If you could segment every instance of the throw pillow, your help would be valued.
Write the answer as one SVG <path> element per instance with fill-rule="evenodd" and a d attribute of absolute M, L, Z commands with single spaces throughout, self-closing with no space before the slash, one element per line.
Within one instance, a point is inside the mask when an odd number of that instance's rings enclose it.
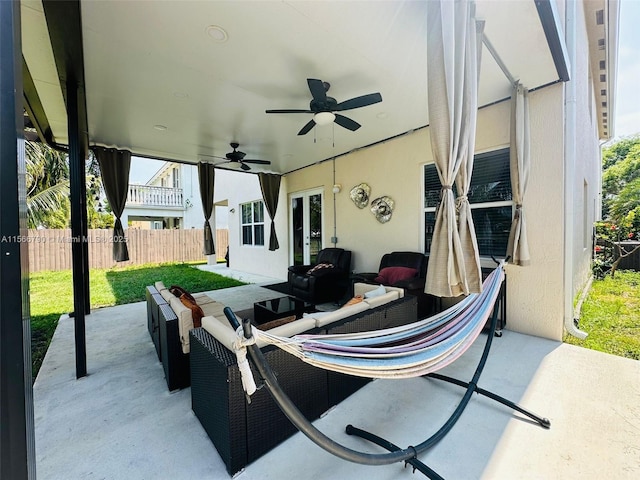
<path fill-rule="evenodd" d="M 319 263 L 307 271 L 307 274 L 312 274 L 312 273 L 323 269 L 327 269 L 334 268 L 334 265 L 330 263 Z"/>
<path fill-rule="evenodd" d="M 201 321 L 204 316 L 204 312 L 201 308 L 190 295 L 186 294 L 182 294 L 179 298 L 182 303 L 191 310 L 192 317 L 194 328 L 200 328 L 202 323 Z"/>
<path fill-rule="evenodd" d="M 368 291 L 364 294 L 364 298 L 372 298 L 386 294 L 386 290 L 384 286 L 380 284 L 380 286 L 373 290 Z"/>
<path fill-rule="evenodd" d="M 291 322 L 296 320 L 296 315 L 291 316 L 285 317 L 280 319 L 276 319 L 259 325 L 258 324 L 256 328 L 263 331 L 271 329 Z"/>
<path fill-rule="evenodd" d="M 182 287 L 176 285 L 172 285 L 169 289 L 170 292 L 174 295 L 179 298 L 183 295 L 186 295 L 193 303 L 197 303 L 194 297 Z"/>
<path fill-rule="evenodd" d="M 413 268 L 405 267 L 384 267 L 379 273 L 378 277 L 374 278 L 376 282 L 387 285 L 392 285 L 402 280 L 416 277 L 418 273 L 417 269 Z"/>
<path fill-rule="evenodd" d="M 356 295 L 342 306 L 341 308 L 347 307 L 361 302 L 364 300 L 364 296 L 362 295 Z"/>

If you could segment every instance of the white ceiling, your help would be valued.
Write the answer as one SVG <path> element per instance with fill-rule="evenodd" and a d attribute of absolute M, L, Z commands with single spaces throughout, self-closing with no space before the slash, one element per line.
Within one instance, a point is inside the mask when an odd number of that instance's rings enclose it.
<path fill-rule="evenodd" d="M 129 148 L 134 154 L 195 163 L 210 156 L 224 157 L 231 141 L 237 141 L 247 157 L 272 161 L 270 167 L 254 166 L 252 171 L 271 171 L 284 173 L 427 125 L 426 1 L 88 1 L 84 0 L 81 5 L 89 144 Z M 513 76 L 531 88 L 556 81 L 558 77 L 533 0 L 515 1 L 477 0 L 477 17 L 486 20 L 485 33 Z M 52 59 L 46 49 L 45 25 L 39 0 L 23 0 L 23 52 L 58 143 L 66 143 L 66 119 Z M 266 109 L 307 109 L 311 98 L 306 78 L 317 78 L 332 84 L 329 94 L 339 102 L 358 96 L 380 91 L 383 102 L 343 113 L 363 126 L 353 133 L 337 125 L 317 127 L 303 137 L 296 134 L 311 118 L 311 114 L 265 114 Z M 510 84 L 485 47 L 483 52 L 480 82 L 480 106 L 510 96 Z M 223 28 L 229 36 L 225 42 L 216 42 L 206 31 L 211 24 Z"/>

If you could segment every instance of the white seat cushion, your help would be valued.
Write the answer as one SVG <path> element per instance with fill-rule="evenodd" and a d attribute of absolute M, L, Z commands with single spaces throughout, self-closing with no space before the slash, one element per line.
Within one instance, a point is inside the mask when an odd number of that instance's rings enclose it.
<path fill-rule="evenodd" d="M 320 328 L 337 321 L 364 311 L 369 309 L 371 307 L 364 301 L 352 305 L 341 308 L 331 312 L 323 312 L 315 318 L 316 322 L 316 327 Z M 311 313 L 309 318 L 314 318 L 314 313 Z"/>
<path fill-rule="evenodd" d="M 364 302 L 368 304 L 372 308 L 379 306 L 398 299 L 399 295 L 397 291 L 390 291 L 380 295 L 368 298 L 365 296 Z"/>

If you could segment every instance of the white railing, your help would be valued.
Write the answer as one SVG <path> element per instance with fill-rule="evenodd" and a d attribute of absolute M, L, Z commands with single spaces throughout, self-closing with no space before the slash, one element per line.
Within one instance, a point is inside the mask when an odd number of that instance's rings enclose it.
<path fill-rule="evenodd" d="M 136 185 L 130 184 L 127 201 L 128 205 L 163 207 L 183 207 L 183 192 L 181 188 L 176 188 L 141 185 Z"/>

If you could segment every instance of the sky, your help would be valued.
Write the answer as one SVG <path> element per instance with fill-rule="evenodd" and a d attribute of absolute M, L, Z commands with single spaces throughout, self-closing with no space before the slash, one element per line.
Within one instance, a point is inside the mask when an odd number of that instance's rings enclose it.
<path fill-rule="evenodd" d="M 137 157 L 132 157 L 131 168 L 130 170 L 129 183 L 134 184 L 144 184 L 152 178 L 162 166 L 164 162 L 162 161 Z"/>
<path fill-rule="evenodd" d="M 621 137 L 640 133 L 640 4 L 640 0 L 620 0 L 620 9 L 619 42 L 616 103 L 615 110 L 615 128 L 614 133 L 616 137 Z"/>
<path fill-rule="evenodd" d="M 620 0 L 620 15 L 617 83 L 615 115 L 615 138 L 623 137 L 640 133 L 640 0 Z M 129 182 L 145 184 L 161 167 L 161 162 L 149 159 L 133 158 Z"/>

